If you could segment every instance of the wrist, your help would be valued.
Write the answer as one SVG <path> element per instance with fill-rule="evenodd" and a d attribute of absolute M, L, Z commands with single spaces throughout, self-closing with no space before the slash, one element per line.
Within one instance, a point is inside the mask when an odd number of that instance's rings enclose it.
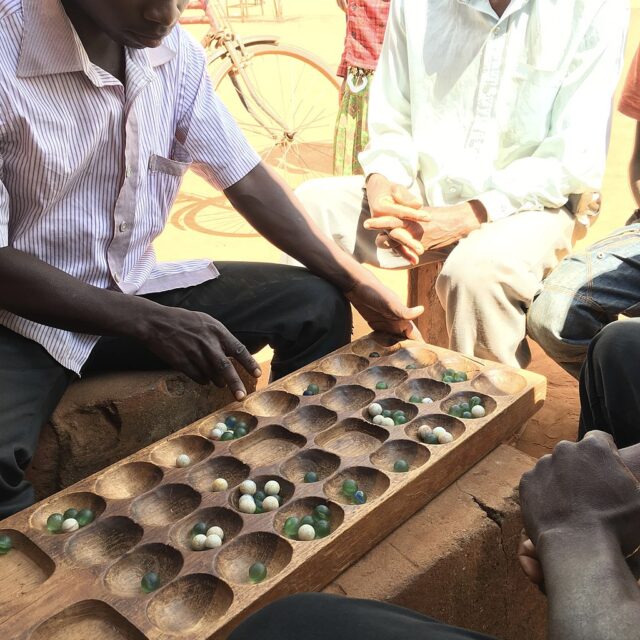
<path fill-rule="evenodd" d="M 567 558 L 569 548 L 573 559 L 583 552 L 592 555 L 595 549 L 611 548 L 620 549 L 620 545 L 614 531 L 605 525 L 592 523 L 588 525 L 583 523 L 572 526 L 563 525 L 547 529 L 539 534 L 535 546 L 541 562 L 550 561 L 557 562 L 562 558 Z"/>

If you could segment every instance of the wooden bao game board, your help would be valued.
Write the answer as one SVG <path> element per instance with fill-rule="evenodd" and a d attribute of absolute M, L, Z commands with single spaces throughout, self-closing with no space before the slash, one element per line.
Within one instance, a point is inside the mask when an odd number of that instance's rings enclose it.
<path fill-rule="evenodd" d="M 208 417 L 0 523 L 0 534 L 9 534 L 14 548 L 0 558 L 0 638 L 46 640 L 222 639 L 243 617 L 277 597 L 300 591 L 319 590 L 508 437 L 543 404 L 547 382 L 539 375 L 469 358 L 444 349 L 408 341 L 397 343 L 388 336 L 372 334 Z M 251 515 L 238 511 L 239 483 L 246 479 L 279 481 L 283 503 L 277 511 Z M 305 542 L 285 537 L 282 526 L 288 517 L 308 514 L 320 503 L 331 510 L 331 533 L 326 537 Z M 95 510 L 96 520 L 72 533 L 50 533 L 45 526 L 48 516 L 70 508 Z M 224 528 L 224 543 L 219 548 L 193 552 L 190 545 L 190 529 L 201 520 Z M 208 439 L 213 426 L 231 415 L 247 423 L 248 435 L 225 442 Z M 447 415 L 450 407 L 473 396 L 481 396 L 487 414 L 483 419 L 460 419 Z M 389 410 L 403 409 L 407 423 L 386 428 L 373 423 L 367 408 L 374 401 Z M 444 426 L 455 438 L 450 444 L 424 445 L 417 436 L 419 426 Z M 354 479 L 367 495 L 366 504 L 356 504 L 341 491 L 344 479 Z M 140 579 L 150 570 L 158 573 L 162 586 L 151 593 L 142 592 Z M 267 579 L 257 584 L 250 582 L 248 570 L 258 560 L 267 567 Z M 467 372 L 468 382 L 446 384 L 441 381 L 446 368 Z M 223 476 L 229 483 L 228 491 L 212 492 L 212 481 Z M 176 468 L 176 456 L 187 452 L 192 461 L 188 468 Z M 407 473 L 393 472 L 398 457 L 410 463 Z M 431 405 L 407 401 L 414 395 L 433 398 Z M 303 483 L 304 474 L 311 470 L 318 474 L 318 482 Z M 319 387 L 318 395 L 302 395 L 311 383 Z M 382 379 L 389 389 L 375 389 Z"/>

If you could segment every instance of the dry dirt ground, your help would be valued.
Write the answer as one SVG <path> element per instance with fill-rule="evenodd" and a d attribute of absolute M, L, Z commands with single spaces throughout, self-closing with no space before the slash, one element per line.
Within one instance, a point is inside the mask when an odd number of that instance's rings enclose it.
<path fill-rule="evenodd" d="M 199 228 L 185 219 L 185 202 L 200 203 L 199 216 L 217 216 L 214 190 L 190 172 L 185 179 L 181 194 L 166 230 L 155 244 L 161 260 L 176 260 L 195 256 L 223 260 L 278 261 L 278 251 L 262 238 L 221 235 L 213 228 Z M 233 21 L 234 28 L 241 34 L 276 34 L 285 42 L 301 46 L 320 56 L 334 69 L 338 65 L 344 33 L 344 18 L 333 0 L 284 0 L 284 21 L 275 21 L 269 0 L 265 0 L 265 15 L 261 16 L 256 10 L 247 22 Z M 531 368 L 549 378 L 549 394 L 544 408 L 528 423 L 518 445 L 524 451 L 536 457 L 546 453 L 558 439 L 575 437 L 579 409 L 576 382 L 534 347 L 534 359 Z M 598 222 L 578 248 L 599 239 L 624 222 L 634 207 L 627 183 L 627 168 L 634 138 L 634 122 L 615 112 L 612 124 L 612 137 L 603 194 L 603 211 Z M 632 16 L 625 58 L 625 74 L 640 40 L 640 0 L 632 0 Z M 406 295 L 406 273 L 378 272 L 379 277 L 402 296 Z M 356 337 L 367 332 L 367 326 L 358 318 L 355 329 Z M 205 27 L 190 27 L 193 34 L 199 37 L 204 33 Z M 258 359 L 266 363 L 271 355 L 266 349 Z"/>

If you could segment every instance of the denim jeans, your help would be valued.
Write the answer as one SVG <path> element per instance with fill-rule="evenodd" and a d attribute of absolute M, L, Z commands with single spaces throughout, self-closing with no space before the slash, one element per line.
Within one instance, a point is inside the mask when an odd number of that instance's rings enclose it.
<path fill-rule="evenodd" d="M 583 252 L 568 256 L 545 280 L 542 291 L 529 309 L 527 321 L 528 333 L 544 350 L 552 358 L 573 376 L 578 378 L 591 341 L 606 325 L 617 320 L 620 314 L 630 317 L 640 317 L 640 223 L 633 223 L 617 230 L 602 240 L 590 246 Z"/>

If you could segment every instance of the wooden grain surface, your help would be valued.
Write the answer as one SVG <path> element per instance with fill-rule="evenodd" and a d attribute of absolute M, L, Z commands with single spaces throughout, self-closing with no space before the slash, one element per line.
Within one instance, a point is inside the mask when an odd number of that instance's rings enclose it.
<path fill-rule="evenodd" d="M 0 638 L 130 640 L 183 638 L 197 640 L 222 638 L 250 612 L 283 595 L 322 588 L 513 433 L 543 404 L 547 381 L 535 373 L 512 370 L 490 362 L 466 358 L 441 348 L 410 342 L 396 343 L 387 336 L 368 336 L 257 393 L 202 420 L 1 523 L 0 532 L 10 534 L 16 547 L 0 559 Z M 238 484 L 247 477 L 260 481 L 278 478 L 284 503 L 278 511 L 252 516 L 237 511 Z M 281 531 L 286 517 L 305 515 L 319 503 L 330 505 L 333 531 L 327 538 L 306 542 L 287 539 Z M 71 534 L 48 534 L 45 524 L 49 514 L 72 508 L 92 507 L 98 516 L 92 524 Z M 200 519 L 223 527 L 226 536 L 222 548 L 196 552 L 189 548 L 189 530 Z M 207 437 L 213 425 L 231 415 L 244 417 L 251 430 L 243 439 L 215 443 Z M 405 408 L 410 422 L 388 429 L 372 424 L 365 409 L 373 399 L 388 408 Z M 484 395 L 488 414 L 484 419 L 460 420 L 444 415 L 452 403 L 474 395 Z M 426 446 L 417 439 L 420 424 L 443 425 L 456 437 L 450 445 Z M 342 481 L 353 477 L 369 496 L 365 505 L 351 505 L 341 492 Z M 139 589 L 141 576 L 152 569 L 160 574 L 162 587 L 148 596 Z M 449 385 L 440 382 L 445 367 L 469 371 L 470 381 Z M 268 578 L 257 586 L 248 582 L 248 567 L 258 560 L 267 565 Z M 229 480 L 228 492 L 213 493 L 209 487 L 217 476 Z M 175 457 L 185 451 L 193 458 L 188 469 L 175 468 Z M 400 457 L 412 464 L 408 473 L 393 473 L 393 462 Z M 434 404 L 410 404 L 407 399 L 414 393 L 434 398 Z M 301 479 L 309 468 L 319 473 L 320 481 L 306 485 Z M 318 396 L 301 396 L 310 382 L 321 386 Z M 387 391 L 374 389 L 381 378 L 389 384 Z M 367 357 L 376 350 L 381 358 Z"/>

